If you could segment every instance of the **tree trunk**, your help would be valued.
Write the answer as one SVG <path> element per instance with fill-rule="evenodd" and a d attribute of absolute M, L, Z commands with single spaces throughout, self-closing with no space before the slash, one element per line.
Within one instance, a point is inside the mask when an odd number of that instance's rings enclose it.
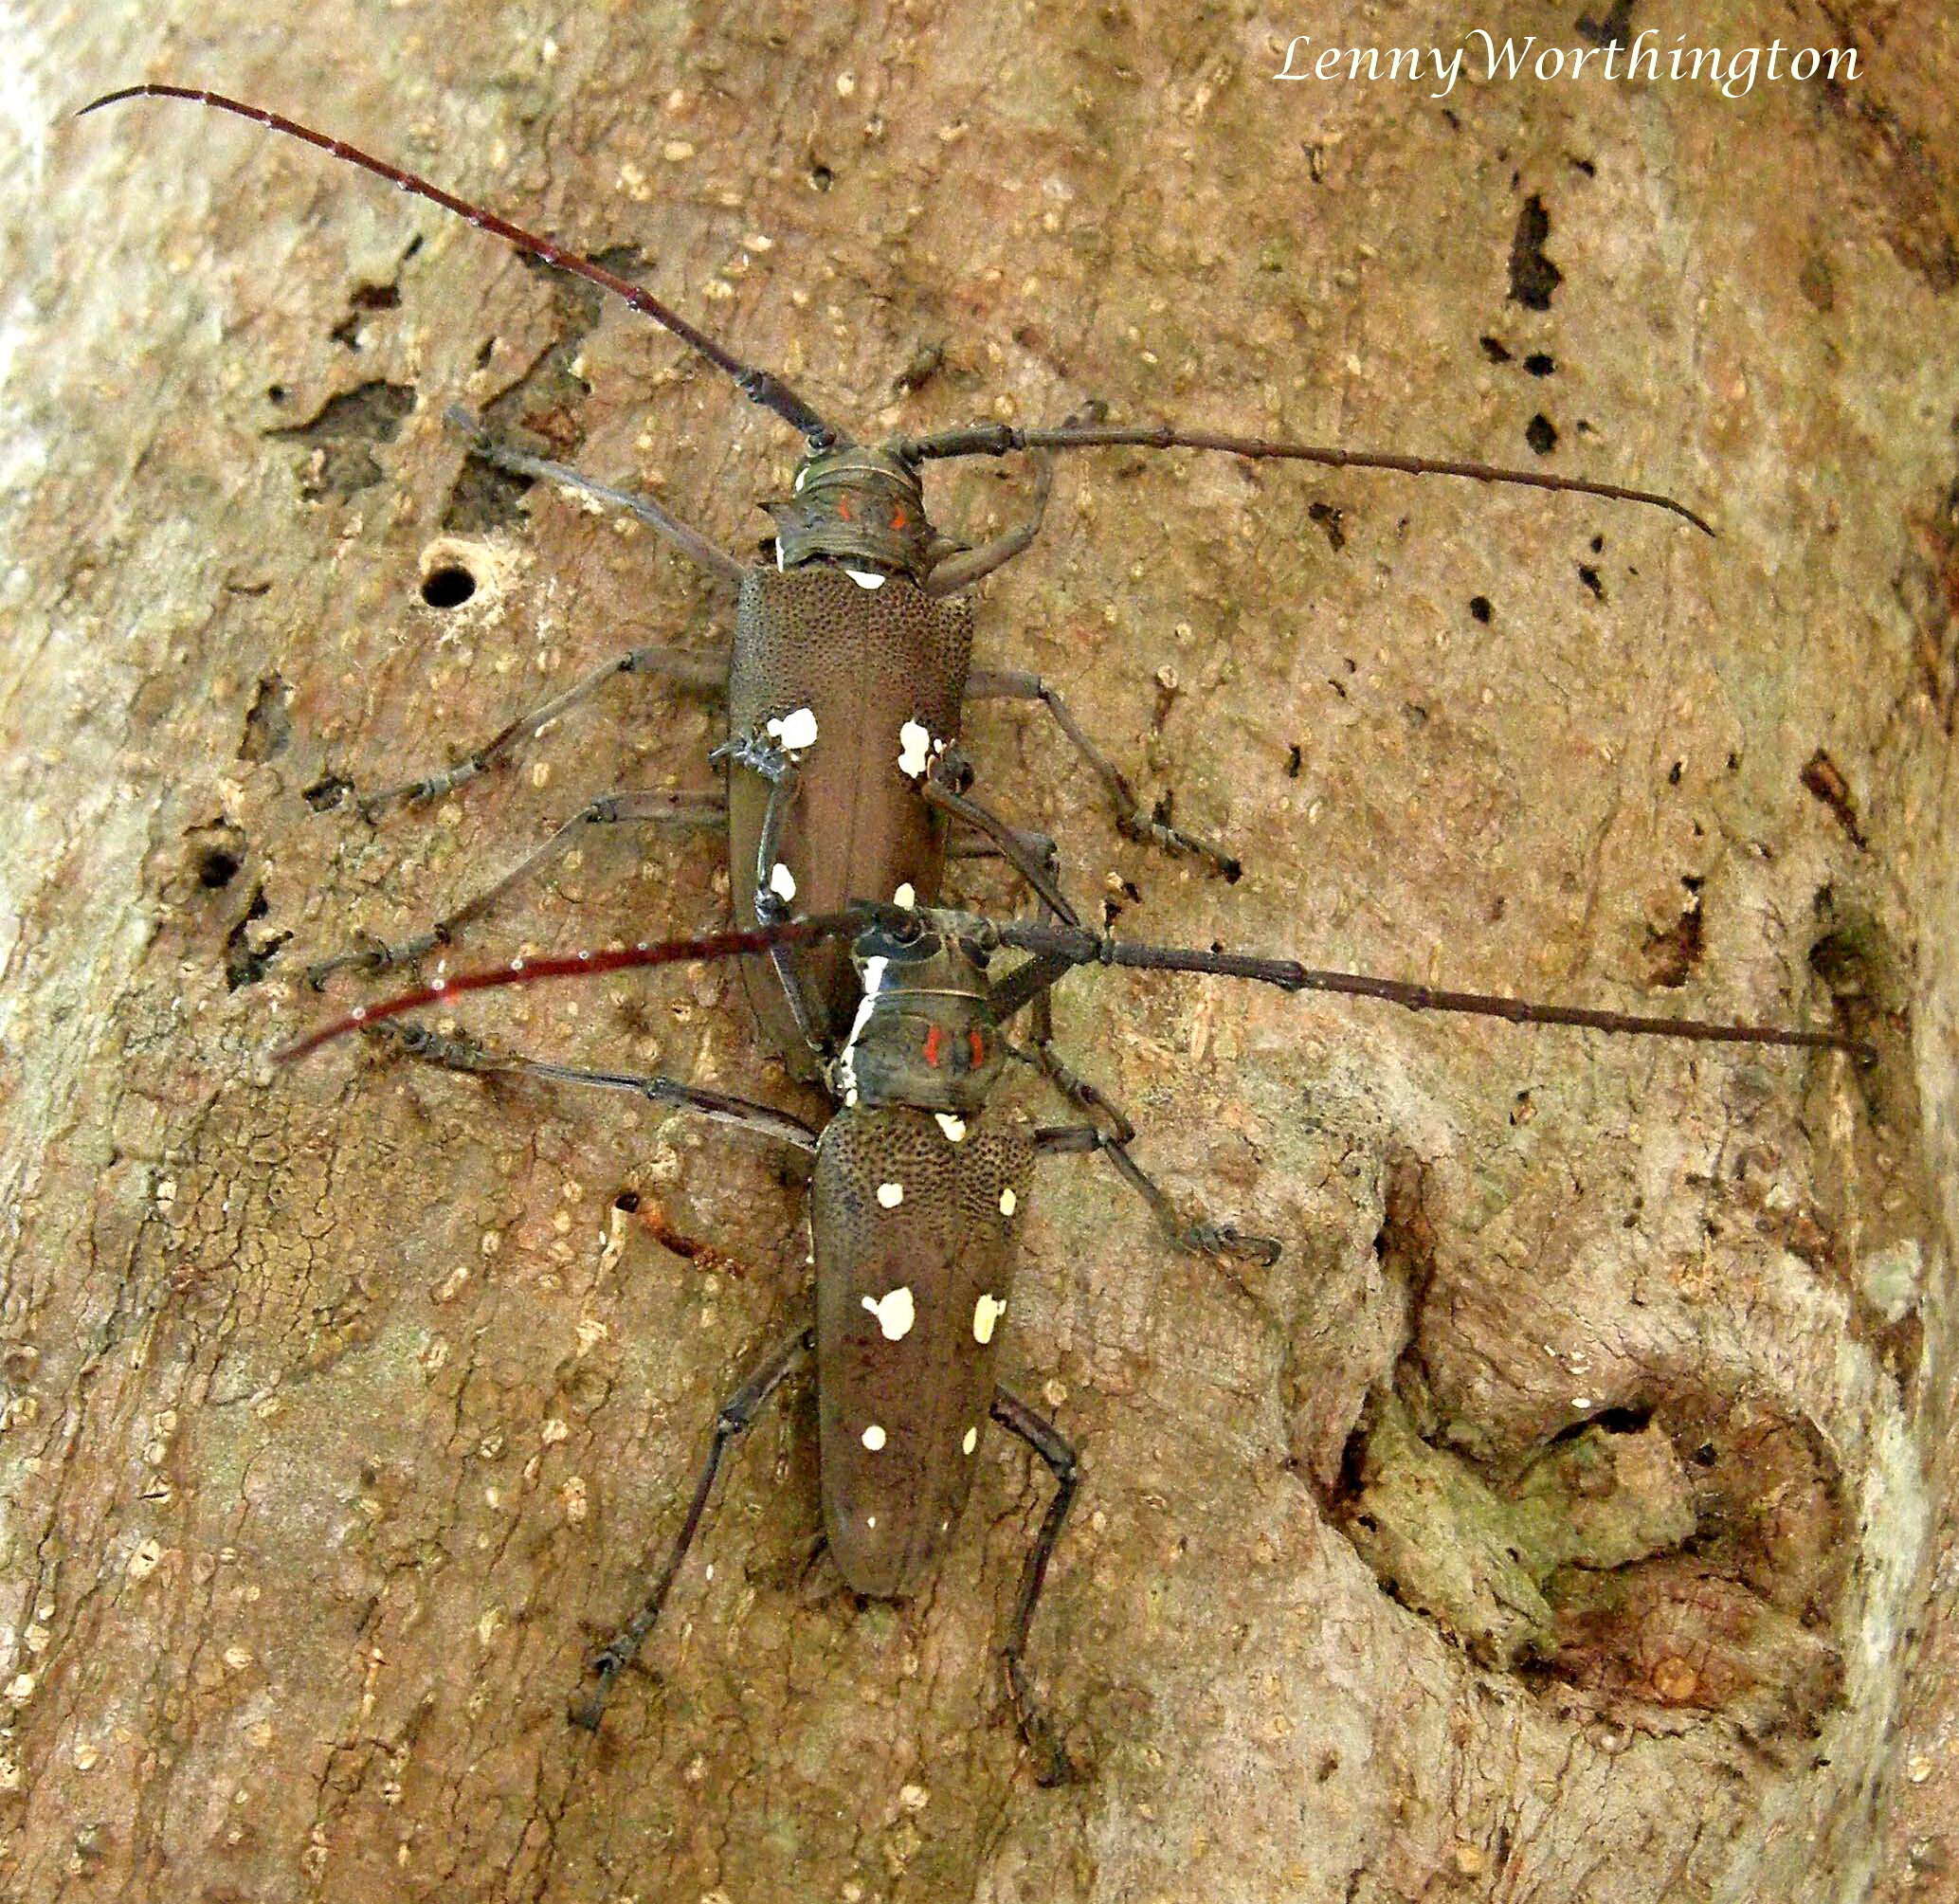
<path fill-rule="evenodd" d="M 321 1 L 268 27 L 263 8 L 169 1 L 106 26 L 44 6 L 17 24 L 8 193 L 6 1241 L 1 1886 L 20 1899 L 1589 1900 L 1934 1895 L 1958 1854 L 1950 1570 L 1959 901 L 1954 858 L 1959 45 L 1935 0 L 1781 22 L 1794 45 L 1856 46 L 1836 81 L 1487 77 L 1456 10 L 1425 0 L 1381 17 L 1379 47 L 1468 46 L 1462 78 L 1274 80 L 1375 29 L 1343 8 L 586 9 Z M 1137 1153 L 1185 1205 L 1283 1239 L 1271 1269 L 1180 1257 L 1095 1159 L 1043 1167 L 1005 1360 L 1081 1450 L 1084 1482 L 1034 1630 L 1031 1663 L 1082 1776 L 1039 1789 L 1002 1697 L 995 1657 L 1050 1480 L 998 1436 L 934 1592 L 900 1606 L 854 1603 L 817 1547 L 811 1395 L 791 1388 L 735 1456 L 675 1598 L 594 1740 L 564 1720 L 594 1641 L 629 1613 L 685 1502 L 719 1400 L 808 1303 L 798 1173 L 753 1140 L 608 1097 L 441 1073 L 357 1041 L 275 1073 L 268 1049 L 325 1008 L 302 972 L 356 933 L 408 934 L 610 788 L 710 786 L 716 710 L 639 679 L 618 682 L 500 773 L 370 825 L 348 797 L 442 765 L 628 644 L 720 640 L 732 602 L 642 530 L 469 464 L 442 413 L 454 401 L 750 551 L 796 444 L 650 325 L 317 153 L 177 102 L 52 123 L 93 91 L 144 78 L 207 83 L 281 107 L 611 259 L 865 434 L 1075 410 L 1509 462 L 1661 487 L 1717 518 L 1718 540 L 1630 503 L 1136 450 L 1064 458 L 1043 539 L 984 590 L 980 662 L 1043 670 L 1152 800 L 1243 853 L 1236 884 L 1128 840 L 1041 710 L 982 708 L 968 728 L 978 771 L 1124 933 L 1635 1010 L 1844 1025 L 1878 1045 L 1877 1063 L 1540 1029 L 1112 971 L 1063 988 L 1061 1042 L 1141 1124 Z M 578 1064 L 661 1070 L 821 1114 L 757 1043 L 731 971 L 514 994 L 457 1017 L 497 1043 Z M 471 930 L 457 962 L 714 927 L 728 874 L 706 838 L 601 838 Z M 1573 5 L 1491 24 L 1568 50 L 1638 31 L 1735 50 L 1768 30 L 1762 9 Z M 970 542 L 1025 510 L 1027 469 L 935 471 L 937 518 Z M 684 1260 L 658 1241 L 659 1219 L 722 1253 Z"/>

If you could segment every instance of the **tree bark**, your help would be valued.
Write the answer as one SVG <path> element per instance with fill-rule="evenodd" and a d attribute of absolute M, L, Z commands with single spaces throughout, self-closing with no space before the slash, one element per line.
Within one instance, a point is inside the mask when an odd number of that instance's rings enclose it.
<path fill-rule="evenodd" d="M 1364 39 L 1351 9 L 816 8 L 585 11 L 330 0 L 292 14 L 169 0 L 113 26 L 44 6 L 20 22 L 7 194 L 5 1227 L 0 1886 L 21 1899 L 1262 1899 L 1801 1900 L 1937 1895 L 1958 1853 L 1950 1568 L 1959 900 L 1954 857 L 1959 44 L 1932 3 L 1820 12 L 1788 44 L 1855 46 L 1857 76 L 1759 83 L 1483 76 L 1478 41 L 1460 82 L 1271 77 Z M 443 764 L 624 646 L 724 637 L 732 602 L 637 528 L 487 477 L 441 420 L 454 401 L 750 551 L 795 442 L 650 326 L 319 154 L 174 102 L 54 123 L 92 92 L 143 78 L 210 84 L 284 109 L 608 258 L 866 434 L 1075 411 L 1509 462 L 1661 487 L 1717 518 L 1718 540 L 1633 505 L 1135 449 L 1063 458 L 1044 536 L 985 590 L 979 662 L 1043 671 L 1146 793 L 1243 855 L 1236 884 L 1127 840 L 1040 711 L 974 712 L 978 770 L 1125 933 L 1627 1009 L 1844 1025 L 1879 1046 L 1876 1065 L 1504 1025 L 1107 971 L 1063 988 L 1062 1042 L 1142 1124 L 1138 1154 L 1184 1204 L 1284 1240 L 1270 1270 L 1179 1257 L 1094 1159 L 1044 1167 L 1010 1316 L 1012 1384 L 1056 1414 L 1085 1465 L 1030 1655 L 1083 1776 L 1039 1789 L 1001 1696 L 996 1654 L 1050 1481 L 998 1437 L 934 1592 L 901 1606 L 855 1604 L 817 1549 L 811 1396 L 791 1389 L 736 1454 L 670 1608 L 594 1740 L 564 1722 L 588 1653 L 632 1607 L 683 1506 L 719 1400 L 808 1304 L 798 1173 L 751 1140 L 608 1099 L 438 1073 L 359 1043 L 274 1073 L 264 1054 L 324 1006 L 300 975 L 357 932 L 412 932 L 603 790 L 711 787 L 712 706 L 626 680 L 499 773 L 369 825 L 348 796 Z M 734 974 L 707 969 L 492 1001 L 457 1018 L 535 1056 L 654 1069 L 821 1114 L 754 1040 Z M 458 962 L 710 928 L 726 917 L 727 874 L 710 839 L 601 839 L 473 929 Z M 1739 5 L 1676 19 L 1622 3 L 1601 23 L 1533 4 L 1490 27 L 1569 49 L 1642 29 L 1733 51 L 1768 29 Z M 934 471 L 937 518 L 970 542 L 1025 509 L 1027 470 Z M 1424 1 L 1380 20 L 1380 48 L 1462 45 L 1457 10 Z M 718 1252 L 686 1261 L 658 1241 L 659 1219 Z"/>

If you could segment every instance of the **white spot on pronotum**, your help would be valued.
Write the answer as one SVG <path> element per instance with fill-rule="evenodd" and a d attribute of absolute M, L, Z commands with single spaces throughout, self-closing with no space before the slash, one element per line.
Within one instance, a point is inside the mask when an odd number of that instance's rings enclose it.
<path fill-rule="evenodd" d="M 867 1450 L 875 1452 L 882 1449 L 886 1442 L 886 1432 L 880 1424 L 874 1423 L 865 1427 L 862 1436 L 862 1444 Z"/>
<path fill-rule="evenodd" d="M 806 466 L 798 469 L 794 477 L 793 493 L 801 493 L 807 480 L 809 472 Z"/>
<path fill-rule="evenodd" d="M 878 1187 L 876 1193 L 878 1203 L 884 1208 L 891 1209 L 898 1207 L 903 1201 L 904 1191 L 902 1184 L 895 1181 L 882 1183 Z"/>
<path fill-rule="evenodd" d="M 970 1457 L 975 1451 L 978 1438 L 978 1430 L 976 1426 L 969 1426 L 962 1441 L 962 1452 Z"/>
<path fill-rule="evenodd" d="M 855 1071 L 855 1048 L 872 1015 L 889 961 L 885 956 L 874 956 L 865 961 L 863 971 L 863 994 L 837 1066 L 837 1080 L 843 1091 L 843 1101 L 846 1107 L 854 1106 L 859 1099 Z"/>
<path fill-rule="evenodd" d="M 931 739 L 929 730 L 915 720 L 909 720 L 902 724 L 899 731 L 900 752 L 898 762 L 900 771 L 909 777 L 917 778 L 924 772 L 928 761 Z"/>
<path fill-rule="evenodd" d="M 787 865 L 778 861 L 771 870 L 769 883 L 771 892 L 786 902 L 794 899 L 797 891 L 795 879 Z"/>
<path fill-rule="evenodd" d="M 910 1286 L 899 1286 L 879 1300 L 865 1295 L 861 1298 L 862 1306 L 876 1316 L 884 1338 L 893 1341 L 900 1340 L 911 1331 L 916 1319 L 916 1306 Z"/>
<path fill-rule="evenodd" d="M 973 1333 L 976 1342 L 983 1345 L 990 1342 L 999 1319 L 1006 1312 L 1007 1305 L 1005 1299 L 997 1298 L 989 1294 L 981 1294 L 976 1302 L 973 1316 Z"/>
<path fill-rule="evenodd" d="M 967 1133 L 966 1122 L 958 1116 L 942 1113 L 935 1113 L 935 1120 L 948 1141 L 954 1143 L 962 1141 Z"/>
<path fill-rule="evenodd" d="M 818 736 L 818 723 L 813 711 L 806 706 L 791 713 L 779 722 L 769 722 L 770 731 L 776 734 L 784 747 L 791 751 L 800 751 L 812 747 Z"/>
<path fill-rule="evenodd" d="M 1013 1216 L 1017 1208 L 1017 1194 L 1013 1188 L 1008 1188 L 1003 1190 L 999 1202 L 999 1207 L 1002 1214 L 1007 1217 Z"/>
<path fill-rule="evenodd" d="M 784 549 L 781 541 L 778 537 L 775 543 L 775 564 L 779 573 L 785 571 Z"/>
<path fill-rule="evenodd" d="M 910 909 L 916 905 L 916 893 L 913 884 L 906 882 L 898 885 L 893 896 L 893 902 L 901 908 Z"/>

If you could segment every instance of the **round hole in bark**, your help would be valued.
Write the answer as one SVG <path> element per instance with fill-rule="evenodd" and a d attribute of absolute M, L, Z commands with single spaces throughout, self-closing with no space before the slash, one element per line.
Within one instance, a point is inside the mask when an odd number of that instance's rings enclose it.
<path fill-rule="evenodd" d="M 424 579 L 421 586 L 422 600 L 429 607 L 444 609 L 459 607 L 470 600 L 477 590 L 476 578 L 467 568 L 452 563 L 433 569 Z"/>

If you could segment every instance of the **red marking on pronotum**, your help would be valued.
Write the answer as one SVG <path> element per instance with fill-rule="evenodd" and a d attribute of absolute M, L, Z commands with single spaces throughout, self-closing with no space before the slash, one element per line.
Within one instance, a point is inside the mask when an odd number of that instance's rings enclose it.
<path fill-rule="evenodd" d="M 941 1026 L 934 1023 L 928 1026 L 924 1042 L 923 1054 L 925 1062 L 929 1068 L 938 1068 L 943 1036 Z"/>
<path fill-rule="evenodd" d="M 582 977 L 677 963 L 761 954 L 779 945 L 807 943 L 861 932 L 865 922 L 862 913 L 843 913 L 791 920 L 753 930 L 736 930 L 610 950 L 547 958 L 517 958 L 501 967 L 458 974 L 354 1010 L 273 1053 L 275 1062 L 292 1061 L 338 1038 L 423 1006 L 446 1001 L 460 994 L 568 977 Z"/>

